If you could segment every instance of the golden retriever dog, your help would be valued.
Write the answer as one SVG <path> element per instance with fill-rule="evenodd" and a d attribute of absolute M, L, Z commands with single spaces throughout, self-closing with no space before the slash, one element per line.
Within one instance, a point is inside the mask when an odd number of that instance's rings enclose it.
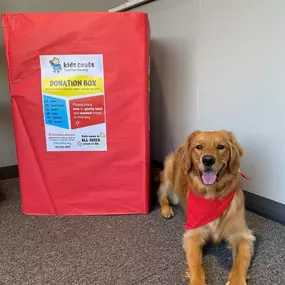
<path fill-rule="evenodd" d="M 166 158 L 164 169 L 161 175 L 161 181 L 158 194 L 162 217 L 169 218 L 174 215 L 170 202 L 174 204 L 180 203 L 187 214 L 187 222 L 184 237 L 184 246 L 188 268 L 187 275 L 190 279 L 190 285 L 206 285 L 205 275 L 202 263 L 202 247 L 208 240 L 216 243 L 222 240 L 227 241 L 233 252 L 233 265 L 227 285 L 246 285 L 248 269 L 250 265 L 255 237 L 249 229 L 245 219 L 245 210 L 244 197 L 240 180 L 240 159 L 243 154 L 243 149 L 237 141 L 233 133 L 224 130 L 220 131 L 208 132 L 194 131 L 175 152 Z"/>

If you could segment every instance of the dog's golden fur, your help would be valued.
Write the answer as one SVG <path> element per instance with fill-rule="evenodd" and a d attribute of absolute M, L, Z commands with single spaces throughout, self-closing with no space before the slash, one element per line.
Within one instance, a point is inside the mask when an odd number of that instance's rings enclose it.
<path fill-rule="evenodd" d="M 243 149 L 237 141 L 233 133 L 227 131 L 207 132 L 196 131 L 190 135 L 182 145 L 172 154 L 166 158 L 164 169 L 161 175 L 161 182 L 159 190 L 159 200 L 161 207 L 161 213 L 163 217 L 170 218 L 174 213 L 169 201 L 175 204 L 179 202 L 186 212 L 188 191 L 191 189 L 199 195 L 208 199 L 225 196 L 235 189 L 235 195 L 228 209 L 224 212 L 222 216 L 206 225 L 200 227 L 196 229 L 186 231 L 184 235 L 184 245 L 191 285 L 205 285 L 205 276 L 202 264 L 201 253 L 201 246 L 208 241 L 218 242 L 225 239 L 233 249 L 234 261 L 228 284 L 231 285 L 245 285 L 248 269 L 251 259 L 252 254 L 254 237 L 248 227 L 245 218 L 245 214 L 244 197 L 239 176 L 240 160 L 243 154 Z M 206 155 L 210 155 L 215 158 L 215 162 L 212 166 L 212 170 L 219 175 L 216 181 L 213 185 L 205 185 L 201 177 L 204 167 L 202 159 Z"/>

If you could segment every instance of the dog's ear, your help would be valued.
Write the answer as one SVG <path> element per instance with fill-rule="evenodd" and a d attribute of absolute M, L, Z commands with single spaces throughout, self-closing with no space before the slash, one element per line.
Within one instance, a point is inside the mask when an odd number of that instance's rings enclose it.
<path fill-rule="evenodd" d="M 194 137 L 202 131 L 195 131 L 188 136 L 184 142 L 176 151 L 178 158 L 183 165 L 185 173 L 186 174 L 190 171 L 191 167 L 191 144 Z"/>
<path fill-rule="evenodd" d="M 230 155 L 229 168 L 231 172 L 235 174 L 239 170 L 240 166 L 240 160 L 244 153 L 243 149 L 239 143 L 238 142 L 235 136 L 232 132 L 226 131 L 222 131 L 227 135 L 230 147 Z"/>

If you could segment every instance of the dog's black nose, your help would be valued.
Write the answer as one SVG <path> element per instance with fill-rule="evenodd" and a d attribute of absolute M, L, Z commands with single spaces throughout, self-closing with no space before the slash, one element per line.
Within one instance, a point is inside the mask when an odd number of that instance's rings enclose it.
<path fill-rule="evenodd" d="M 204 157 L 203 155 L 202 161 L 205 166 L 210 167 L 215 163 L 215 157 L 211 155 L 205 155 Z"/>

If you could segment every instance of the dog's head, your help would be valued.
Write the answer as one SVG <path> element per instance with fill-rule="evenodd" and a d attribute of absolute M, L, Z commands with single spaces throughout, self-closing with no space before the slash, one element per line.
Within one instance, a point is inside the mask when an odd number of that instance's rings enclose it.
<path fill-rule="evenodd" d="M 198 176 L 201 182 L 205 186 L 211 187 L 223 179 L 226 174 L 236 175 L 240 167 L 240 159 L 243 154 L 243 150 L 232 132 L 221 130 L 223 131 L 208 132 L 194 131 L 186 140 L 183 145 L 180 146 L 177 151 L 178 155 L 186 173 L 192 172 L 192 175 Z"/>

